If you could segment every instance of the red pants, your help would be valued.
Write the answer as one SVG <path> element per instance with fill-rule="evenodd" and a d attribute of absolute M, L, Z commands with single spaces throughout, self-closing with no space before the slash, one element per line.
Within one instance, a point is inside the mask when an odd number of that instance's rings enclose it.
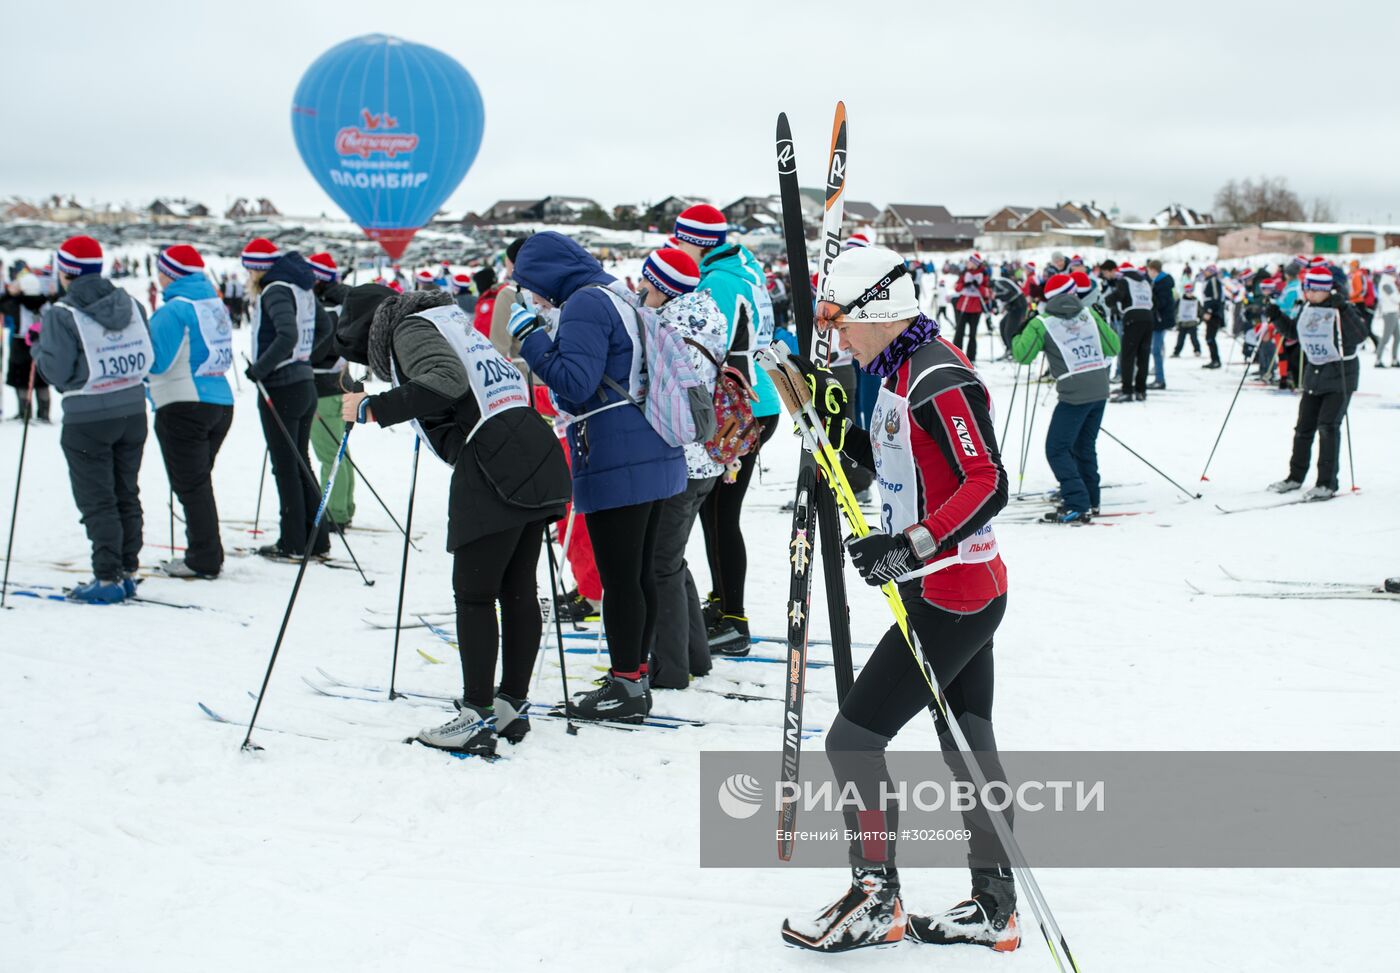
<path fill-rule="evenodd" d="M 562 544 L 568 536 L 569 545 L 566 556 L 581 596 L 594 602 L 600 602 L 602 598 L 602 586 L 584 516 L 574 514 L 572 504 L 567 506 L 565 518 L 556 525 L 558 540 Z M 557 413 L 549 399 L 548 389 L 543 386 L 535 386 L 534 391 L 536 409 L 544 416 L 553 416 Z M 561 442 L 566 461 L 571 463 L 571 457 L 567 442 Z M 573 517 L 570 536 L 569 516 Z"/>

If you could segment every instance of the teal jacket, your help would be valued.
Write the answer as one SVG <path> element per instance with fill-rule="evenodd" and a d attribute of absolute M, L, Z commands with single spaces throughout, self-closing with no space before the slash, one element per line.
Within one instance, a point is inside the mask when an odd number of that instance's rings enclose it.
<path fill-rule="evenodd" d="M 754 353 L 772 342 L 772 311 L 766 288 L 766 279 L 761 266 L 753 255 L 740 244 L 724 244 L 705 257 L 700 266 L 701 276 L 698 289 L 709 292 L 727 321 L 730 363 L 741 369 L 751 383 L 758 398 L 752 410 L 756 417 L 775 415 L 780 411 L 780 401 L 771 380 L 752 358 Z"/>

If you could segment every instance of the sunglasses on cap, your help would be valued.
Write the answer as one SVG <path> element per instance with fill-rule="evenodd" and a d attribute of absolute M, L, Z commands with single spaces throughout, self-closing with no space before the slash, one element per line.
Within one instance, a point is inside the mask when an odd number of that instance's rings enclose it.
<path fill-rule="evenodd" d="M 859 295 L 844 304 L 822 300 L 817 303 L 817 327 L 829 326 L 838 322 L 853 310 L 863 307 L 876 300 L 888 298 L 890 288 L 895 281 L 909 273 L 908 266 L 902 262 Z"/>

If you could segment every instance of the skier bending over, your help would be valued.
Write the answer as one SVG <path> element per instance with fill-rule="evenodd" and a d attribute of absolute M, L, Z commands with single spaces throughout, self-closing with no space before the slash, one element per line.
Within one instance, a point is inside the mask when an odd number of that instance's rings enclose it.
<path fill-rule="evenodd" d="M 937 323 L 920 313 L 901 257 L 887 248 L 848 249 L 832 263 L 817 310 L 866 372 L 883 378 L 869 432 L 849 430 L 845 448 L 853 460 L 876 471 L 883 501 L 880 531 L 846 542 L 856 568 L 871 586 L 897 580 L 911 628 L 937 680 L 940 692 L 974 751 L 992 755 L 993 637 L 1006 609 L 1007 577 L 989 522 L 1007 501 L 1008 484 L 993 431 L 989 393 L 966 356 L 940 335 Z M 1019 945 L 1012 878 L 1003 850 L 984 816 L 964 815 L 971 837 L 972 896 L 941 916 L 906 916 L 901 903 L 893 840 L 852 841 L 852 886 L 815 918 L 788 919 L 781 933 L 790 945 L 831 952 L 895 942 L 907 935 L 923 943 L 977 943 L 1007 952 Z M 854 832 L 898 832 L 897 808 L 879 806 L 880 783 L 889 779 L 884 750 L 902 727 L 932 703 L 929 687 L 899 628 L 891 624 L 847 696 L 827 736 L 826 749 L 843 790 L 853 783 L 867 811 L 847 811 L 847 827 Z M 983 760 L 987 780 L 1005 780 L 998 759 Z M 908 574 L 940 560 L 949 566 L 918 579 Z M 958 749 L 940 720 L 940 743 L 946 754 Z M 955 774 L 967 780 L 961 761 L 948 761 Z"/>

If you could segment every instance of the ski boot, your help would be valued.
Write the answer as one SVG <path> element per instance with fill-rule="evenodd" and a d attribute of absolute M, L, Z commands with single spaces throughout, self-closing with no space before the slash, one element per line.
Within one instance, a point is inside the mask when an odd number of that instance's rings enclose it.
<path fill-rule="evenodd" d="M 898 873 L 894 866 L 852 868 L 852 883 L 843 896 L 813 918 L 790 918 L 784 921 L 781 934 L 786 944 L 820 952 L 839 952 L 863 947 L 895 945 L 905 937 L 907 921 L 900 897 Z"/>
<path fill-rule="evenodd" d="M 457 716 L 447 723 L 435 728 L 425 728 L 408 741 L 453 753 L 491 757 L 495 755 L 497 742 L 495 727 L 496 717 L 491 709 L 482 708 L 464 701 L 453 701 L 459 711 Z"/>
<path fill-rule="evenodd" d="M 718 624 L 707 631 L 709 647 L 712 654 L 734 657 L 743 657 L 749 654 L 751 646 L 747 617 L 725 614 Z"/>
<path fill-rule="evenodd" d="M 717 594 L 711 592 L 702 605 L 702 617 L 707 631 L 719 624 L 723 616 L 720 600 Z"/>
<path fill-rule="evenodd" d="M 529 701 L 508 696 L 498 690 L 494 700 L 494 706 L 497 735 L 514 745 L 521 743 L 531 729 L 528 712 L 530 707 Z"/>
<path fill-rule="evenodd" d="M 1079 526 L 1088 525 L 1091 521 L 1091 515 L 1085 512 L 1071 510 L 1061 507 L 1047 513 L 1041 518 L 1041 522 L 1045 523 L 1062 525 Z"/>
<path fill-rule="evenodd" d="M 1013 951 L 1020 946 L 1019 928 L 1015 911 L 1016 897 L 1010 870 L 978 868 L 973 870 L 973 890 L 971 898 L 960 903 L 939 916 L 909 916 L 908 938 L 920 943 L 939 945 L 959 944 L 982 945 L 1001 952 Z"/>
<path fill-rule="evenodd" d="M 1383 588 L 1385 592 L 1400 594 L 1400 576 L 1388 578 L 1384 581 Z"/>
<path fill-rule="evenodd" d="M 1268 485 L 1267 489 L 1272 492 L 1281 494 L 1291 492 L 1300 489 L 1302 485 L 1301 482 L 1290 479 L 1283 480 L 1274 482 Z"/>
<path fill-rule="evenodd" d="M 567 594 L 556 598 L 555 605 L 558 618 L 563 622 L 570 623 L 577 625 L 587 621 L 599 621 L 599 613 L 589 600 L 584 597 L 575 589 Z"/>
<path fill-rule="evenodd" d="M 184 558 L 177 558 L 160 562 L 156 569 L 163 575 L 170 578 L 189 580 L 214 580 L 218 575 L 199 572 L 190 567 Z"/>
<path fill-rule="evenodd" d="M 91 604 L 111 605 L 121 603 L 129 597 L 122 579 L 112 579 L 106 580 L 96 578 L 70 590 L 67 594 L 69 600 Z"/>
<path fill-rule="evenodd" d="M 644 680 L 623 678 L 610 671 L 603 678 L 603 683 L 598 689 L 577 694 L 566 704 L 566 714 L 576 719 L 586 721 L 591 720 L 630 723 L 642 723 L 648 714 L 647 689 Z"/>
<path fill-rule="evenodd" d="M 1303 493 L 1303 499 L 1308 502 L 1323 501 L 1331 499 L 1336 495 L 1337 491 L 1327 486 L 1321 485 L 1317 485 Z"/>

